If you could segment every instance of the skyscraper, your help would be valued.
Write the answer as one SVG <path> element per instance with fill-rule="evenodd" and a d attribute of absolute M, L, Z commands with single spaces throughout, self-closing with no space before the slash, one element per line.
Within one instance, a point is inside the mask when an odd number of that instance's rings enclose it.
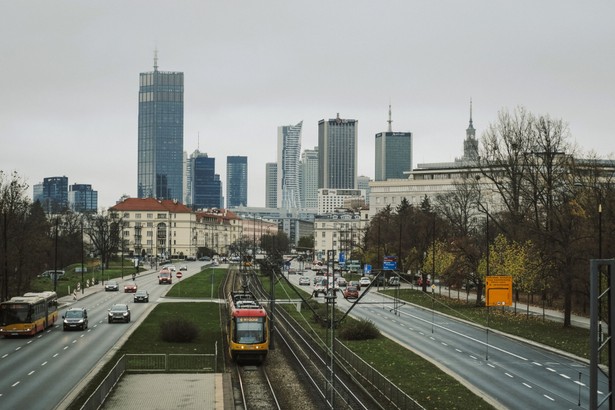
<path fill-rule="evenodd" d="M 44 178 L 42 183 L 35 184 L 33 188 L 33 201 L 39 201 L 45 212 L 48 214 L 60 213 L 68 209 L 69 204 L 68 199 L 68 179 L 65 175 L 61 177 L 50 177 Z"/>
<path fill-rule="evenodd" d="M 201 153 L 196 149 L 189 159 L 190 163 L 190 173 L 192 200 L 189 205 L 194 209 L 220 208 L 223 206 L 222 193 L 222 186 L 219 174 L 215 174 L 215 158 L 211 158 L 205 153 Z"/>
<path fill-rule="evenodd" d="M 315 147 L 313 150 L 307 149 L 302 152 L 300 174 L 300 195 L 302 208 L 316 209 L 318 206 L 318 147 Z"/>
<path fill-rule="evenodd" d="M 466 138 L 464 141 L 464 153 L 462 159 L 464 161 L 478 161 L 478 141 L 476 138 L 476 131 L 473 126 L 472 113 L 472 102 L 470 99 L 470 112 L 469 125 L 466 131 Z"/>
<path fill-rule="evenodd" d="M 265 178 L 266 178 L 265 197 L 265 207 L 270 208 L 277 208 L 277 163 L 266 163 Z"/>
<path fill-rule="evenodd" d="M 247 168 L 247 162 L 248 160 L 246 156 L 227 156 L 226 177 L 226 194 L 227 208 L 242 206 L 247 206 L 247 187 L 248 183 Z"/>
<path fill-rule="evenodd" d="M 320 120 L 318 126 L 319 175 L 318 176 L 318 188 L 349 189 L 356 189 L 356 185 L 358 154 L 357 150 L 358 142 L 358 121 L 351 119 L 341 119 L 338 112 L 336 119 Z"/>
<path fill-rule="evenodd" d="M 301 143 L 302 121 L 296 125 L 282 126 L 278 126 L 277 184 L 277 190 L 278 194 L 277 203 L 277 208 L 290 209 L 296 209 L 300 207 L 300 194 L 299 179 L 300 161 Z"/>
<path fill-rule="evenodd" d="M 166 72 L 158 71 L 157 56 L 154 60 L 154 72 L 140 73 L 138 127 L 138 185 L 137 189 L 139 198 L 154 197 L 160 199 L 171 199 L 182 200 L 183 180 L 183 125 L 184 103 L 184 74 L 180 72 Z"/>
<path fill-rule="evenodd" d="M 408 132 L 392 132 L 391 106 L 389 104 L 389 110 L 388 131 L 376 134 L 375 137 L 375 181 L 384 181 L 390 179 L 397 179 L 408 178 L 403 172 L 412 171 L 412 133 Z"/>
<path fill-rule="evenodd" d="M 68 201 L 72 210 L 81 213 L 94 213 L 97 211 L 98 199 L 98 192 L 92 189 L 91 184 L 74 184 L 69 186 Z"/>

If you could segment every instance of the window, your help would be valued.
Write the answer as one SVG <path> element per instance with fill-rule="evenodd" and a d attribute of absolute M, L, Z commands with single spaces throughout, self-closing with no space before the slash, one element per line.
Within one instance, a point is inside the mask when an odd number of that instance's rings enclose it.
<path fill-rule="evenodd" d="M 141 213 L 136 213 L 135 215 L 135 219 L 141 219 Z"/>
<path fill-rule="evenodd" d="M 148 219 L 152 219 L 153 218 L 153 214 L 152 213 L 148 213 L 147 216 Z"/>

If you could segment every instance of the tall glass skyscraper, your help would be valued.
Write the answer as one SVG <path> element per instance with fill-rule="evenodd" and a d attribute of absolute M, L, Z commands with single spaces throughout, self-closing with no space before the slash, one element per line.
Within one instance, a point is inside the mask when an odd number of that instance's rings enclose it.
<path fill-rule="evenodd" d="M 270 208 L 277 208 L 277 199 L 278 195 L 277 190 L 277 163 L 266 163 L 265 176 L 265 207 Z"/>
<path fill-rule="evenodd" d="M 278 182 L 277 187 L 278 196 L 277 201 L 277 207 L 285 209 L 297 209 L 301 207 L 300 198 L 300 184 L 299 180 L 300 166 L 301 140 L 302 126 L 302 121 L 296 125 L 278 126 L 278 156 L 277 166 L 278 164 L 277 178 Z"/>
<path fill-rule="evenodd" d="M 391 106 L 389 109 L 388 131 L 376 134 L 375 137 L 375 181 L 384 181 L 390 179 L 403 179 L 408 177 L 404 173 L 412 170 L 412 133 L 408 132 L 392 132 Z"/>
<path fill-rule="evenodd" d="M 316 209 L 318 206 L 318 147 L 315 147 L 313 150 L 307 149 L 303 152 L 301 159 L 300 188 L 301 186 L 300 195 L 302 208 Z"/>
<path fill-rule="evenodd" d="M 61 177 L 50 177 L 44 178 L 42 183 L 34 185 L 34 190 L 33 201 L 39 201 L 47 214 L 51 214 L 63 212 L 69 207 L 68 196 L 68 179 L 65 175 Z"/>
<path fill-rule="evenodd" d="M 92 189 L 91 184 L 74 184 L 69 186 L 68 199 L 70 206 L 75 212 L 86 213 L 94 213 L 97 211 L 98 199 L 98 192 Z"/>
<path fill-rule="evenodd" d="M 138 185 L 137 189 L 139 198 L 154 197 L 160 199 L 174 199 L 179 201 L 183 200 L 183 145 L 184 89 L 184 74 L 180 72 L 166 72 L 158 71 L 157 58 L 155 58 L 154 71 L 140 74 L 138 126 Z"/>
<path fill-rule="evenodd" d="M 318 188 L 345 189 L 356 189 L 357 185 L 357 170 L 358 154 L 357 150 L 358 142 L 358 121 L 351 119 L 341 119 L 338 114 L 336 119 L 320 120 L 318 124 L 318 159 L 319 163 Z"/>
<path fill-rule="evenodd" d="M 210 157 L 205 153 L 201 153 L 197 150 L 190 156 L 190 180 L 192 196 L 192 200 L 189 205 L 194 209 L 198 209 L 219 208 L 223 206 L 222 193 L 222 186 L 219 174 L 215 174 L 215 158 Z"/>
<path fill-rule="evenodd" d="M 248 183 L 247 168 L 247 156 L 227 156 L 226 183 L 226 196 L 227 208 L 242 206 L 247 206 L 247 187 Z"/>

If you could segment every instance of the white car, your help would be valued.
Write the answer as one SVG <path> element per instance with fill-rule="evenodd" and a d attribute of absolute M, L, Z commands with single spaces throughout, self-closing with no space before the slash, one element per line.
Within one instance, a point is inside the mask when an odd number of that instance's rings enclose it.
<path fill-rule="evenodd" d="M 367 277 L 365 276 L 360 278 L 359 283 L 361 286 L 361 287 L 365 286 L 369 286 L 371 284 L 371 280 Z"/>
<path fill-rule="evenodd" d="M 299 278 L 299 285 L 305 285 L 309 286 L 310 284 L 310 278 L 306 276 L 303 276 Z"/>

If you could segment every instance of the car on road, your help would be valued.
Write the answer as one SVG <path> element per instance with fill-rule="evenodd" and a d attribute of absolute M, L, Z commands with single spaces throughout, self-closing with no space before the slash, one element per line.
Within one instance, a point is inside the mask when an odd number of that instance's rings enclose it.
<path fill-rule="evenodd" d="M 76 329 L 84 330 L 88 328 L 88 323 L 87 308 L 75 308 L 70 308 L 62 315 L 63 321 L 63 331 L 69 330 Z"/>
<path fill-rule="evenodd" d="M 319 294 L 326 295 L 327 289 L 327 278 L 322 278 L 317 282 L 315 283 L 313 289 L 313 293 L 312 291 L 313 296 L 317 297 Z"/>
<path fill-rule="evenodd" d="M 165 269 L 160 270 L 158 277 L 159 283 L 160 284 L 172 284 L 172 274 L 170 270 L 165 268 Z"/>
<path fill-rule="evenodd" d="M 133 297 L 134 303 L 140 303 L 138 302 L 148 303 L 149 301 L 149 294 L 147 290 L 141 289 L 136 291 Z"/>
<path fill-rule="evenodd" d="M 127 293 L 133 293 L 137 291 L 137 284 L 135 283 L 129 283 L 124 286 L 124 292 Z"/>
<path fill-rule="evenodd" d="M 182 265 L 179 267 L 179 271 L 186 271 L 188 270 L 186 265 Z"/>
<path fill-rule="evenodd" d="M 369 279 L 370 278 L 365 276 L 360 278 L 359 282 L 361 286 L 369 286 L 371 282 L 371 280 Z"/>
<path fill-rule="evenodd" d="M 359 290 L 361 289 L 361 285 L 359 281 L 352 280 L 354 281 L 348 281 L 348 286 L 353 286 L 357 288 Z"/>
<path fill-rule="evenodd" d="M 357 299 L 359 296 L 359 291 L 356 287 L 352 286 L 349 286 L 344 289 L 343 294 L 344 298 L 349 299 Z"/>
<path fill-rule="evenodd" d="M 303 276 L 299 278 L 299 285 L 303 286 L 304 285 L 309 286 L 310 284 L 310 278 L 307 276 Z"/>
<path fill-rule="evenodd" d="M 168 268 L 167 269 L 171 271 L 171 272 L 175 272 L 177 270 L 175 266 L 174 265 L 170 265 L 166 267 Z"/>
<path fill-rule="evenodd" d="M 127 304 L 114 304 L 108 311 L 108 323 L 118 322 L 124 322 L 128 323 L 131 319 L 131 316 L 129 308 Z"/>
<path fill-rule="evenodd" d="M 388 279 L 388 285 L 394 287 L 399 287 L 400 285 L 400 278 L 397 276 L 393 276 Z"/>
<path fill-rule="evenodd" d="M 113 280 L 110 280 L 105 283 L 105 291 L 119 291 L 119 286 L 118 282 Z"/>

